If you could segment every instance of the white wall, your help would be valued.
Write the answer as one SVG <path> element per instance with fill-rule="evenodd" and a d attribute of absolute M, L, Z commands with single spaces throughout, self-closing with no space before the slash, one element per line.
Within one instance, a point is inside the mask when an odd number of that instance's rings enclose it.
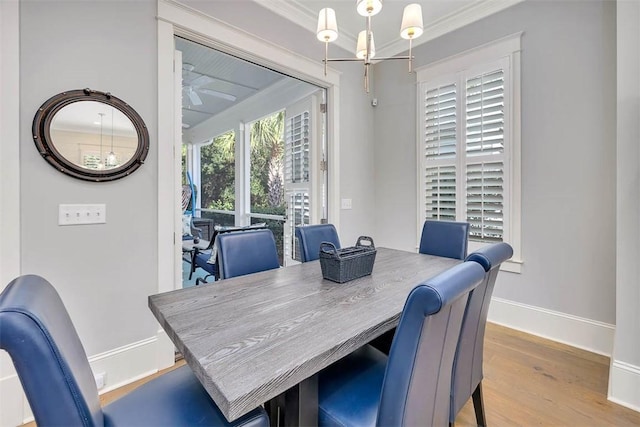
<path fill-rule="evenodd" d="M 637 1 L 618 1 L 617 6 L 617 202 L 617 266 L 616 327 L 615 342 L 610 376 L 609 399 L 640 411 L 640 349 L 638 337 L 640 337 L 640 315 L 637 310 L 640 303 L 640 266 L 637 259 L 640 253 L 640 5 Z"/>
<path fill-rule="evenodd" d="M 516 310 L 522 317 L 506 319 L 511 325 L 610 355 L 615 312 L 615 151 L 615 2 L 527 1 L 415 48 L 416 68 L 523 30 L 521 58 L 522 132 L 522 274 L 501 273 L 494 296 L 503 301 L 492 305 L 492 311 L 501 307 Z M 375 66 L 377 106 L 375 113 L 375 226 L 379 244 L 414 250 L 419 231 L 416 227 L 416 173 L 415 77 L 407 77 L 403 64 L 392 61 Z M 575 330 L 565 330 L 572 324 L 601 335 L 595 343 L 590 336 L 577 339 Z M 539 321 L 543 316 L 550 324 Z"/>

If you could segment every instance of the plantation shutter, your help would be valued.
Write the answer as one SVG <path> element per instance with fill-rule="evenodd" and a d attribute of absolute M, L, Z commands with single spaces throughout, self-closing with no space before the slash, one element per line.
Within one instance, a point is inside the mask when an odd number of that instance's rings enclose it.
<path fill-rule="evenodd" d="M 284 175 L 285 197 L 287 204 L 287 208 L 284 235 L 284 243 L 285 265 L 290 265 L 292 260 L 299 260 L 299 247 L 296 243 L 294 227 L 311 224 L 312 179 L 311 160 L 311 146 L 313 137 L 312 132 L 313 126 L 312 119 L 312 96 L 285 108 L 285 134 Z"/>
<path fill-rule="evenodd" d="M 309 111 L 305 111 L 288 118 L 286 122 L 286 129 L 285 168 L 285 179 L 290 183 L 298 183 L 309 182 L 310 175 L 309 150 L 310 152 L 309 135 L 310 130 L 309 115 Z"/>
<path fill-rule="evenodd" d="M 499 69 L 471 77 L 466 79 L 466 94 L 465 98 L 466 112 L 465 135 L 466 177 L 466 221 L 470 223 L 470 240 L 488 243 L 503 241 L 504 235 L 504 190 L 505 167 L 504 156 L 505 146 L 504 142 L 505 126 L 505 86 L 504 71 Z"/>
<path fill-rule="evenodd" d="M 521 34 L 516 34 L 461 54 L 436 62 L 417 71 L 418 89 L 419 128 L 416 140 L 419 165 L 417 178 L 418 190 L 418 235 L 426 219 L 465 221 L 469 223 L 469 253 L 495 242 L 507 242 L 514 247 L 514 262 L 509 264 L 510 271 L 519 272 L 521 225 L 521 89 L 520 78 Z"/>
<path fill-rule="evenodd" d="M 457 142 L 457 97 L 456 82 L 424 89 L 424 147 L 423 178 L 425 219 L 456 220 L 456 198 L 457 168 L 456 164 Z"/>

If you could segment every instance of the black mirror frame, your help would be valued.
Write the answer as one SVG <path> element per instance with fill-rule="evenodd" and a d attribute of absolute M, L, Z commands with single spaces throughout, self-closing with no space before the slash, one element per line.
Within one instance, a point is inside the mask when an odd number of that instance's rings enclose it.
<path fill-rule="evenodd" d="M 48 99 L 38 110 L 34 118 L 32 129 L 34 141 L 38 151 L 46 161 L 59 171 L 78 179 L 95 182 L 100 182 L 116 180 L 129 175 L 141 166 L 146 158 L 149 150 L 149 136 L 147 128 L 143 120 L 133 108 L 120 99 L 107 92 L 96 91 L 86 88 L 86 89 L 63 92 Z M 61 155 L 53 143 L 50 132 L 50 125 L 56 113 L 69 104 L 80 101 L 97 101 L 114 107 L 127 116 L 135 127 L 138 137 L 138 144 L 135 154 L 124 164 L 112 169 L 104 170 L 95 170 L 83 168 L 71 162 Z"/>

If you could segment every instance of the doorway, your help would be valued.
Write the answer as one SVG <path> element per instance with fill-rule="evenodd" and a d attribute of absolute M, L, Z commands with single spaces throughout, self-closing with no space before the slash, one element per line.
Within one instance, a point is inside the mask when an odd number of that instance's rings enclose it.
<path fill-rule="evenodd" d="M 325 88 L 328 102 L 325 127 L 327 131 L 326 139 L 327 149 L 327 218 L 340 232 L 340 161 L 339 157 L 340 135 L 339 129 L 340 89 L 340 73 L 330 68 L 325 71 L 322 63 L 311 60 L 239 29 L 225 22 L 194 10 L 185 13 L 184 8 L 175 3 L 158 0 L 158 13 L 158 169 L 163 172 L 158 174 L 158 292 L 164 292 L 182 287 L 180 262 L 182 249 L 180 241 L 181 226 L 181 211 L 179 201 L 181 197 L 181 167 L 180 163 L 181 137 L 181 124 L 175 120 L 180 107 L 179 102 L 181 95 L 174 93 L 179 84 L 175 84 L 175 35 L 183 37 L 285 73 Z M 173 359 L 173 345 L 159 332 L 159 354 L 161 359 L 168 362 Z M 163 361 L 158 367 L 165 366 Z"/>
<path fill-rule="evenodd" d="M 281 265 L 297 263 L 298 256 L 294 230 L 296 226 L 327 221 L 328 176 L 326 172 L 327 147 L 326 90 L 317 86 L 244 60 L 182 37 L 175 37 L 176 50 L 180 51 L 182 82 L 182 168 L 183 184 L 192 184 L 195 196 L 189 210 L 195 217 L 210 220 L 212 224 L 241 226 L 263 222 L 274 233 Z"/>

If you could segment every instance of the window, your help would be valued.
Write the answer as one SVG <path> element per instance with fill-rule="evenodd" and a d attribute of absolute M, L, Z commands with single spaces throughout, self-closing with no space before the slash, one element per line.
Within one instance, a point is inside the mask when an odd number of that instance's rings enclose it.
<path fill-rule="evenodd" d="M 513 260 L 504 267 L 508 270 L 519 272 L 520 256 L 520 149 L 519 63 L 520 34 L 490 44 L 418 70 L 418 90 L 420 131 L 418 137 L 420 199 L 419 204 L 419 228 L 426 219 L 465 221 L 470 223 L 469 250 L 473 251 L 484 244 L 505 241 L 514 246 Z"/>

